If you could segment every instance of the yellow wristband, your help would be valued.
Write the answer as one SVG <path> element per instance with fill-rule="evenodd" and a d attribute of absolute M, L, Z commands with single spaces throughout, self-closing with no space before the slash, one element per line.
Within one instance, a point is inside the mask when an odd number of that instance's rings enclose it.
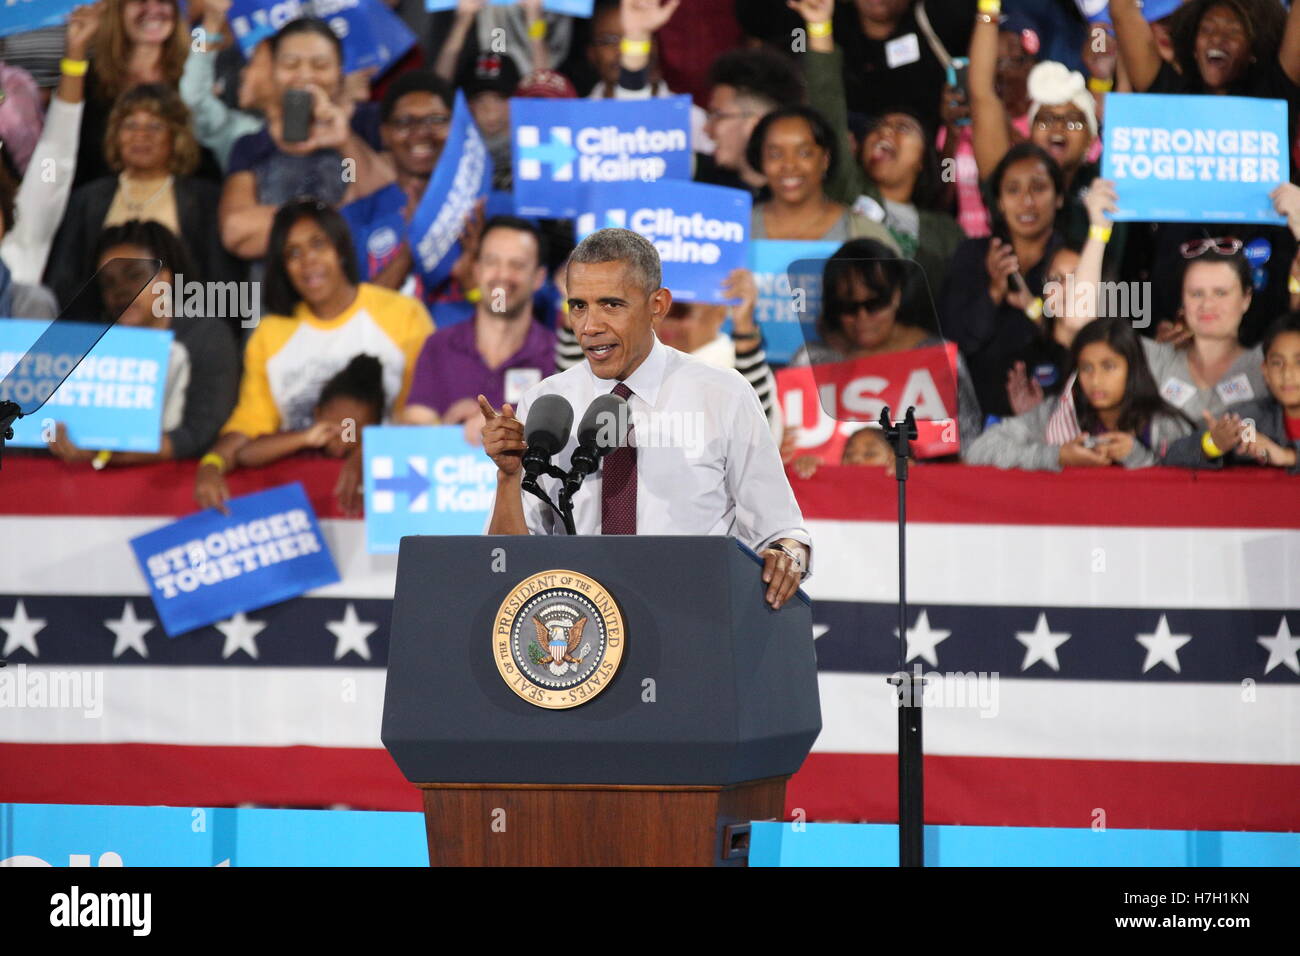
<path fill-rule="evenodd" d="M 639 41 L 635 40 L 623 39 L 620 43 L 620 53 L 625 55 L 634 56 L 647 56 L 650 54 L 652 45 L 649 40 L 643 40 Z"/>
<path fill-rule="evenodd" d="M 482 293 L 480 288 L 475 287 L 470 289 L 466 290 L 464 297 L 466 301 L 472 304 L 478 304 L 482 299 Z"/>
<path fill-rule="evenodd" d="M 60 64 L 61 72 L 65 75 L 72 77 L 82 77 L 87 73 L 89 61 L 85 60 L 72 60 L 67 58 L 63 58 Z"/>
<path fill-rule="evenodd" d="M 977 7 L 978 12 L 996 16 L 1001 13 L 1001 0 L 978 0 Z"/>
<path fill-rule="evenodd" d="M 112 458 L 112 452 L 107 450 L 101 450 L 95 457 L 92 462 L 92 467 L 96 470 L 102 470 Z"/>
<path fill-rule="evenodd" d="M 807 27 L 810 36 L 818 38 L 827 37 L 831 36 L 832 30 L 832 25 L 831 21 L 825 21 L 821 22 L 808 22 Z"/>
<path fill-rule="evenodd" d="M 1027 316 L 1033 321 L 1038 322 L 1041 318 L 1043 314 L 1044 302 L 1041 297 L 1037 297 L 1031 301 L 1025 311 Z"/>
<path fill-rule="evenodd" d="M 1091 225 L 1088 234 L 1088 239 L 1098 241 L 1104 244 L 1108 242 L 1112 234 L 1112 227 L 1106 226 Z"/>
<path fill-rule="evenodd" d="M 1113 79 L 1106 79 L 1094 77 L 1090 77 L 1087 82 L 1087 88 L 1091 91 L 1097 93 L 1105 93 L 1109 92 L 1113 89 L 1114 83 Z"/>
<path fill-rule="evenodd" d="M 1208 457 L 1213 458 L 1219 458 L 1226 454 L 1223 450 L 1219 449 L 1213 440 L 1210 431 L 1207 430 L 1203 433 L 1201 445 Z"/>
<path fill-rule="evenodd" d="M 1292 274 L 1288 279 L 1288 292 L 1293 295 L 1300 294 L 1300 279 L 1298 279 Z"/>
<path fill-rule="evenodd" d="M 545 37 L 547 33 L 547 25 L 545 21 L 540 18 L 528 25 L 528 35 L 533 39 L 541 39 Z"/>
<path fill-rule="evenodd" d="M 226 461 L 223 456 L 214 452 L 209 452 L 200 459 L 200 467 L 208 465 L 215 465 L 221 473 L 225 474 L 226 468 Z"/>

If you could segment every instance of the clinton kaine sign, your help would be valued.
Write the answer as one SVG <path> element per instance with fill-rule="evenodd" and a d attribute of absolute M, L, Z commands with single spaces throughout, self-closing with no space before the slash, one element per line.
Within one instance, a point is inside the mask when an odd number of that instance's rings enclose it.
<path fill-rule="evenodd" d="M 640 101 L 600 101 L 515 98 L 511 100 L 514 193 L 517 213 L 526 216 L 573 219 L 580 211 L 581 190 L 590 185 L 629 182 L 648 183 L 666 179 L 691 179 L 690 97 L 686 95 Z"/>

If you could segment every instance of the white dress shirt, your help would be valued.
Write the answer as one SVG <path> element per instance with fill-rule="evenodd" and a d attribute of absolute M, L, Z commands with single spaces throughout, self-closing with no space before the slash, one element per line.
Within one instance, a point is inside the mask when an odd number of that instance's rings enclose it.
<path fill-rule="evenodd" d="M 628 401 L 637 449 L 637 530 L 639 534 L 730 535 L 758 552 L 778 538 L 790 538 L 811 547 L 811 540 L 781 462 L 779 452 L 754 389 L 733 369 L 717 369 L 662 344 L 656 339 L 648 356 L 624 383 L 633 391 Z M 597 378 L 586 361 L 544 380 L 525 393 L 516 415 L 526 422 L 527 410 L 541 395 L 560 394 L 574 407 L 574 422 L 569 441 L 552 462 L 567 472 L 576 444 L 577 426 L 594 397 L 611 392 L 617 381 Z M 601 534 L 602 472 L 598 471 L 587 477 L 574 499 L 574 521 L 577 534 Z M 557 514 L 535 496 L 521 491 L 527 524 L 532 534 L 563 534 L 563 523 Z M 540 483 L 558 505 L 558 479 L 543 477 Z"/>

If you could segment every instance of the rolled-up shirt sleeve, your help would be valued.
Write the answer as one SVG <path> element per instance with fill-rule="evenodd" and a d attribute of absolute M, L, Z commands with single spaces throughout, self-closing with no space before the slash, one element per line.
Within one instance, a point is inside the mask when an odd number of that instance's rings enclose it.
<path fill-rule="evenodd" d="M 729 494 L 734 502 L 738 537 L 757 552 L 783 537 L 805 544 L 809 551 L 808 570 L 812 569 L 812 541 L 781 461 L 779 450 L 773 437 L 757 394 L 747 385 L 737 396 L 732 426 L 727 430 L 728 446 L 725 473 Z"/>

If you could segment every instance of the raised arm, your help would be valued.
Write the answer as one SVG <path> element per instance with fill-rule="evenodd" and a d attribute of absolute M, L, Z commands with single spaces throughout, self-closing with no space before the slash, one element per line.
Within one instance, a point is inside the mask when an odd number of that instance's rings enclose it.
<path fill-rule="evenodd" d="M 1292 83 L 1300 86 L 1300 5 L 1292 1 L 1278 54 L 1280 65 Z"/>
<path fill-rule="evenodd" d="M 996 65 L 998 54 L 998 22 L 996 17 L 986 14 L 979 14 L 972 33 L 968 76 L 974 153 L 981 180 L 987 178 L 1011 146 L 1010 126 L 1005 107 L 996 91 Z"/>
<path fill-rule="evenodd" d="M 457 64 L 467 36 L 474 24 L 477 14 L 484 6 L 486 0 L 458 0 L 453 24 L 439 51 L 434 67 L 434 72 L 447 83 L 453 82 Z"/>
<path fill-rule="evenodd" d="M 836 47 L 829 29 L 833 12 L 833 0 L 787 0 L 787 6 L 803 17 L 808 39 L 808 51 L 802 58 L 809 101 L 829 122 L 841 145 L 842 158 L 835 171 L 825 184 L 826 195 L 837 201 L 851 205 L 865 189 L 865 178 L 861 166 L 852 152 L 842 74 L 842 54 Z"/>
<path fill-rule="evenodd" d="M 1155 80 L 1162 62 L 1153 31 L 1143 15 L 1136 0 L 1110 0 L 1110 11 L 1120 49 L 1120 60 L 1135 91 L 1142 92 L 1148 90 Z"/>

